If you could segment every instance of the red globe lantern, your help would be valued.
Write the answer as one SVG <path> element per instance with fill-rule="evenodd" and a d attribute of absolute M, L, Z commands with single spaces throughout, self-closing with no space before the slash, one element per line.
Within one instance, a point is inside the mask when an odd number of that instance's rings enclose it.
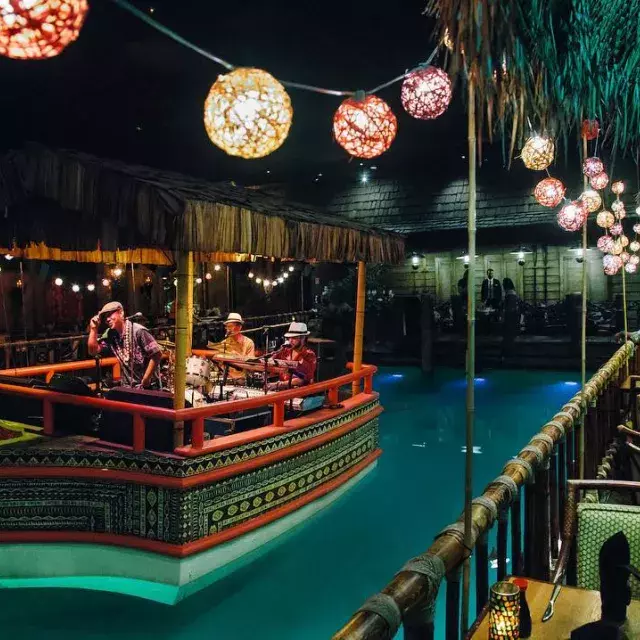
<path fill-rule="evenodd" d="M 591 178 L 600 173 L 604 171 L 604 164 L 599 158 L 595 157 L 590 157 L 585 160 L 583 164 L 583 172 L 587 177 Z"/>
<path fill-rule="evenodd" d="M 369 159 L 379 156 L 389 148 L 397 133 L 397 120 L 390 107 L 386 102 L 374 95 L 369 95 L 361 99 L 351 98 L 344 100 L 335 113 L 333 121 L 333 128 L 335 139 L 350 155 L 360 158 Z"/>
<path fill-rule="evenodd" d="M 599 173 L 590 178 L 590 184 L 593 189 L 597 190 L 601 190 L 605 188 L 609 182 L 609 178 L 607 174 L 603 171 Z"/>
<path fill-rule="evenodd" d="M 599 134 L 600 130 L 599 122 L 596 119 L 592 120 L 585 119 L 583 120 L 581 129 L 582 135 L 587 140 L 593 140 L 597 138 Z"/>
<path fill-rule="evenodd" d="M 0 5 L 0 55 L 16 59 L 43 59 L 57 56 L 71 43 L 77 39 L 88 10 L 87 0 L 4 0 Z"/>
<path fill-rule="evenodd" d="M 404 109 L 415 118 L 426 120 L 437 118 L 445 112 L 451 100 L 452 94 L 452 84 L 448 74 L 441 69 L 433 66 L 429 66 L 417 70 L 409 74 L 403 82 L 401 89 L 401 99 Z"/>
<path fill-rule="evenodd" d="M 565 187 L 561 181 L 555 178 L 550 177 L 542 180 L 537 184 L 534 192 L 534 196 L 538 203 L 546 207 L 555 207 L 561 202 L 565 194 Z"/>
<path fill-rule="evenodd" d="M 604 271 L 606 275 L 614 275 L 618 273 L 623 264 L 622 260 L 619 256 L 609 255 L 605 255 L 603 258 L 603 263 Z"/>
<path fill-rule="evenodd" d="M 597 242 L 597 248 L 604 253 L 609 253 L 612 251 L 614 244 L 613 238 L 609 235 L 604 235 L 599 238 Z"/>
<path fill-rule="evenodd" d="M 568 231 L 577 231 L 583 226 L 587 219 L 588 215 L 587 209 L 581 201 L 574 201 L 562 207 L 557 216 L 559 226 Z"/>

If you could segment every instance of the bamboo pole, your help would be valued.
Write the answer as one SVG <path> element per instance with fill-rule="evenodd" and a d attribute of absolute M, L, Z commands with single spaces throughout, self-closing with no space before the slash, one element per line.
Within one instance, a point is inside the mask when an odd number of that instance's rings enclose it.
<path fill-rule="evenodd" d="M 623 304 L 623 321 L 625 341 L 626 343 L 628 332 L 627 304 L 626 277 L 626 272 L 625 265 L 623 265 L 622 270 L 622 282 Z M 627 360 L 625 364 L 626 370 L 626 378 L 630 377 L 629 376 L 629 361 Z"/>
<path fill-rule="evenodd" d="M 587 256 L 588 241 L 587 234 L 588 218 L 584 224 L 582 230 L 582 311 L 581 344 L 581 390 L 583 407 L 586 407 L 585 396 L 584 394 L 586 382 L 586 340 L 587 306 L 588 293 L 587 286 L 587 269 L 588 265 Z M 583 416 L 583 424 L 580 430 L 579 445 L 579 475 L 580 479 L 584 479 L 584 461 L 585 433 L 584 414 Z M 582 139 L 583 162 L 587 156 L 587 138 L 583 134 Z M 586 190 L 588 186 L 587 181 L 587 175 L 583 176 L 583 188 Z"/>
<path fill-rule="evenodd" d="M 471 66 L 468 83 L 468 143 L 469 165 L 468 223 L 468 245 L 469 269 L 467 299 L 467 341 L 466 435 L 464 509 L 464 546 L 469 550 L 473 548 L 472 519 L 473 439 L 475 411 L 474 383 L 475 375 L 475 307 L 476 297 L 475 284 L 476 262 L 476 143 L 475 98 L 474 68 Z M 465 634 L 469 628 L 470 580 L 471 566 L 469 556 L 466 557 L 463 568 L 462 623 L 462 633 Z"/>
<path fill-rule="evenodd" d="M 176 314 L 175 349 L 174 396 L 174 410 L 185 408 L 186 374 L 186 361 L 191 351 L 193 315 L 193 257 L 191 252 L 180 252 L 178 256 L 177 269 Z M 184 446 L 184 423 L 176 423 L 174 430 L 174 447 Z"/>
<path fill-rule="evenodd" d="M 355 320 L 353 362 L 353 372 L 360 371 L 362 365 L 363 341 L 365 310 L 366 265 L 364 261 L 359 261 L 357 269 L 357 282 L 356 303 Z M 352 394 L 355 395 L 360 391 L 360 381 L 354 380 L 352 384 Z"/>

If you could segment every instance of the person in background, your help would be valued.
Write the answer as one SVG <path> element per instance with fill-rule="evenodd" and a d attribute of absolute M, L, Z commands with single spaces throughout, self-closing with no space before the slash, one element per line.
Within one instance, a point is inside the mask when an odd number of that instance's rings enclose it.
<path fill-rule="evenodd" d="M 123 386 L 139 387 L 146 388 L 159 386 L 158 366 L 161 360 L 161 348 L 148 330 L 143 326 L 125 318 L 122 303 L 114 301 L 104 305 L 99 314 L 93 317 L 90 322 L 87 345 L 90 355 L 112 355 L 117 358 L 121 366 L 121 377 Z M 106 323 L 107 329 L 101 336 L 97 334 L 102 323 Z"/>
<path fill-rule="evenodd" d="M 519 300 L 513 281 L 509 278 L 504 278 L 502 284 L 504 291 L 504 298 L 503 309 L 504 313 L 502 358 L 512 355 L 515 338 L 519 334 L 520 314 L 520 307 Z"/>
<path fill-rule="evenodd" d="M 305 386 L 313 382 L 315 376 L 317 361 L 316 353 L 306 345 L 306 340 L 309 333 L 306 323 L 292 322 L 285 336 L 288 343 L 273 354 L 271 362 L 278 360 L 283 360 L 297 363 L 296 367 L 280 374 L 279 381 L 269 384 L 269 390 L 282 390 L 291 387 Z"/>
<path fill-rule="evenodd" d="M 208 342 L 208 349 L 212 350 L 219 354 L 234 357 L 241 359 L 246 359 L 255 357 L 255 345 L 253 340 L 247 336 L 241 333 L 244 321 L 240 314 L 231 312 L 223 323 L 225 328 L 226 336 L 222 341 L 216 343 Z M 236 369 L 231 366 L 228 372 L 228 377 L 237 381 L 245 378 L 245 371 Z"/>
<path fill-rule="evenodd" d="M 489 268 L 487 271 L 487 277 L 483 281 L 481 289 L 481 298 L 484 305 L 493 309 L 499 309 L 502 299 L 502 287 L 499 280 L 495 278 L 493 269 Z"/>

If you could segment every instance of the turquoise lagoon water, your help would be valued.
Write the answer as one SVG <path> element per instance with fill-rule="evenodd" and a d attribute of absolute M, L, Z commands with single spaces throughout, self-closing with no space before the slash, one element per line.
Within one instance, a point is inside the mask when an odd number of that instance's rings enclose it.
<path fill-rule="evenodd" d="M 328 639 L 366 598 L 383 587 L 407 559 L 427 549 L 435 534 L 458 517 L 463 503 L 465 382 L 461 371 L 442 370 L 432 379 L 411 368 L 383 368 L 376 383 L 386 410 L 381 419 L 381 445 L 384 451 L 376 470 L 336 503 L 287 536 L 272 549 L 232 575 L 172 607 L 133 597 L 78 589 L 4 589 L 0 597 L 0 628 L 4 639 L 80 640 L 111 638 L 128 639 L 148 637 L 156 639 L 206 640 L 259 638 L 263 640 Z M 578 388 L 576 373 L 495 371 L 482 373 L 476 381 L 475 496 L 536 431 Z M 438 601 L 437 638 L 444 638 L 444 588 Z"/>

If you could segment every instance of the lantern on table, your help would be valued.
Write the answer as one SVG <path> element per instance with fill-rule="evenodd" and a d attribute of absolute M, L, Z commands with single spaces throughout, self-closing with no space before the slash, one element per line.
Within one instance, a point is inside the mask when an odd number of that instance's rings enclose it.
<path fill-rule="evenodd" d="M 596 174 L 590 178 L 589 182 L 591 187 L 596 190 L 600 190 L 605 188 L 609 182 L 609 178 L 607 174 L 603 171 Z"/>
<path fill-rule="evenodd" d="M 590 157 L 584 160 L 583 167 L 583 172 L 587 177 L 591 178 L 600 173 L 604 172 L 604 165 L 601 159 L 597 157 Z"/>
<path fill-rule="evenodd" d="M 612 226 L 615 222 L 615 217 L 610 211 L 604 210 L 599 212 L 596 218 L 596 224 L 603 228 L 608 228 Z"/>
<path fill-rule="evenodd" d="M 586 222 L 588 214 L 587 210 L 583 202 L 579 201 L 573 201 L 563 207 L 559 212 L 557 218 L 559 226 L 560 226 L 567 231 L 578 231 Z"/>
<path fill-rule="evenodd" d="M 520 596 L 519 589 L 515 584 L 506 581 L 502 581 L 495 584 L 491 587 L 490 598 L 489 623 L 489 640 L 519 639 L 519 633 Z"/>
<path fill-rule="evenodd" d="M 560 204 L 565 194 L 565 187 L 561 181 L 555 178 L 549 177 L 540 181 L 536 186 L 534 192 L 534 196 L 538 203 L 543 206 L 552 208 Z"/>
<path fill-rule="evenodd" d="M 389 148 L 397 133 L 397 120 L 388 104 L 383 100 L 374 95 L 362 95 L 344 100 L 338 108 L 333 119 L 333 130 L 336 141 L 351 155 L 360 158 L 369 159 L 379 156 Z"/>
<path fill-rule="evenodd" d="M 250 159 L 261 158 L 270 154 L 282 145 L 288 134 L 292 120 L 293 112 L 289 95 L 281 84 L 271 75 L 264 70 L 253 68 L 237 68 L 227 74 L 220 75 L 212 86 L 205 102 L 204 115 L 205 128 L 209 137 L 214 144 L 230 155 Z"/>
<path fill-rule="evenodd" d="M 535 170 L 545 170 L 553 161 L 555 153 L 555 145 L 553 139 L 543 136 L 536 135 L 529 138 L 525 143 L 521 152 L 521 157 L 525 166 L 530 169 Z"/>
<path fill-rule="evenodd" d="M 452 94 L 452 84 L 448 74 L 441 69 L 433 66 L 429 66 L 415 70 L 409 74 L 403 82 L 401 89 L 401 99 L 404 109 L 415 118 L 424 120 L 435 119 L 445 112 L 451 100 Z"/>

